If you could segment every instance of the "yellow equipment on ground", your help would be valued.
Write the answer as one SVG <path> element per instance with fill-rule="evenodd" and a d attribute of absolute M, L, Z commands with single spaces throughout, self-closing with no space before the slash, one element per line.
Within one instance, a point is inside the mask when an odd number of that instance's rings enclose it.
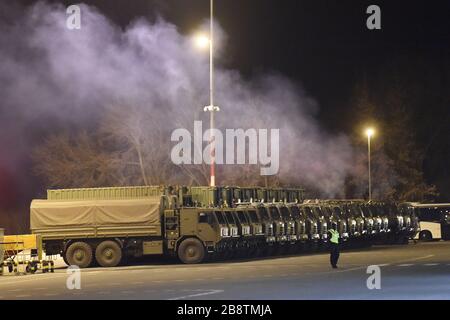
<path fill-rule="evenodd" d="M 40 269 L 43 273 L 50 272 L 54 272 L 54 264 L 53 260 L 43 259 L 43 252 L 42 239 L 40 235 L 32 234 L 27 234 L 25 235 L 5 235 L 1 237 L 0 245 L 3 255 L 3 259 L 1 259 L 0 274 L 3 274 L 4 267 L 8 268 L 8 272 L 18 274 L 34 273 Z"/>

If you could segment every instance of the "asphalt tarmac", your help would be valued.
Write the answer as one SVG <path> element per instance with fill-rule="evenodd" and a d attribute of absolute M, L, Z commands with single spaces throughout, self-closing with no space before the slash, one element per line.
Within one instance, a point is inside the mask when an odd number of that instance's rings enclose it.
<path fill-rule="evenodd" d="M 186 265 L 154 259 L 130 266 L 111 268 L 97 268 L 81 269 L 79 281 L 63 267 L 59 268 L 53 273 L 26 275 L 5 275 L 0 277 L 0 299 L 172 299 L 176 300 L 213 299 L 236 300 L 259 299 L 280 299 L 284 300 L 313 299 L 450 299 L 450 242 L 430 242 L 405 245 L 381 246 L 341 252 L 338 269 L 331 269 L 329 262 L 329 255 L 325 253 L 234 261 L 196 265 Z M 380 277 L 376 278 L 373 270 L 379 270 Z"/>

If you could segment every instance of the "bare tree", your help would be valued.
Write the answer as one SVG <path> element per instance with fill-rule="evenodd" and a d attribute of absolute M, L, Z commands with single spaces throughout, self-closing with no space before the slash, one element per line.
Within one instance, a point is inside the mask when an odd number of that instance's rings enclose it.
<path fill-rule="evenodd" d="M 35 163 L 34 173 L 43 178 L 49 186 L 66 187 L 93 186 L 101 186 L 113 184 L 117 184 L 120 178 L 114 175 L 112 168 L 111 155 L 104 152 L 102 147 L 94 135 L 89 135 L 85 130 L 72 138 L 66 133 L 51 136 L 47 138 L 43 144 L 35 149 L 32 155 Z"/>

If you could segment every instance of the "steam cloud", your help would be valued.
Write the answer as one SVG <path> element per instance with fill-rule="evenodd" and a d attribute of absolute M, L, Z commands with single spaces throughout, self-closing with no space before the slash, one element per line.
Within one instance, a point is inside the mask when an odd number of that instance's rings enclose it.
<path fill-rule="evenodd" d="M 124 30 L 113 24 L 93 7 L 81 5 L 81 30 L 68 30 L 65 25 L 67 17 L 64 6 L 40 2 L 24 11 L 15 10 L 0 4 L 0 83 L 0 166 L 15 174 L 24 182 L 30 179 L 29 151 L 49 133 L 65 128 L 93 128 L 107 105 L 125 106 L 117 101 L 125 101 L 129 105 L 140 105 L 153 111 L 155 118 L 167 125 L 167 143 L 171 143 L 169 133 L 188 117 L 207 120 L 201 109 L 208 104 L 208 55 L 195 50 L 190 38 L 180 34 L 174 25 L 161 19 L 151 23 L 142 19 L 133 22 Z M 342 196 L 345 177 L 351 172 L 353 154 L 350 144 L 345 135 L 330 135 L 315 121 L 318 105 L 301 87 L 279 74 L 264 75 L 249 81 L 243 79 L 237 71 L 222 69 L 219 64 L 216 71 L 216 104 L 222 108 L 216 119 L 219 128 L 280 128 L 280 177 L 298 185 L 317 188 L 323 196 Z M 216 27 L 220 39 L 225 39 L 224 31 Z M 227 53 L 223 42 L 220 54 Z"/>

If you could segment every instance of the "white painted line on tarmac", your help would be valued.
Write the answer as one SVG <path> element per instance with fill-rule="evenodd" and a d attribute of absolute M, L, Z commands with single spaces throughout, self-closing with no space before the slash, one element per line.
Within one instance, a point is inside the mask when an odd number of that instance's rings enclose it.
<path fill-rule="evenodd" d="M 225 291 L 223 290 L 209 290 L 206 292 L 200 293 L 188 295 L 173 298 L 167 299 L 170 300 L 180 300 L 185 299 L 202 296 L 215 294 L 220 293 Z"/>
<path fill-rule="evenodd" d="M 362 267 L 358 267 L 341 270 L 335 270 L 326 272 L 312 273 L 308 273 L 308 275 L 318 275 L 336 273 L 340 273 L 358 270 L 362 270 L 367 268 L 367 266 L 360 266 Z M 428 255 L 426 256 L 418 257 L 416 258 L 406 259 L 395 262 L 396 263 L 404 262 L 408 262 L 426 259 L 435 256 L 433 255 Z M 404 264 L 403 266 L 409 266 L 408 264 Z M 393 264 L 395 263 L 390 263 Z"/>
<path fill-rule="evenodd" d="M 127 290 L 121 291 L 122 294 L 131 294 L 135 293 L 135 291 Z"/>
<path fill-rule="evenodd" d="M 436 266 L 441 264 L 438 263 L 426 263 L 428 264 L 424 264 L 424 266 Z"/>
<path fill-rule="evenodd" d="M 58 294 L 54 293 L 45 293 L 44 296 L 55 296 Z"/>
<path fill-rule="evenodd" d="M 58 276 L 61 277 L 67 277 L 67 275 L 65 274 L 54 274 L 50 277 L 46 277 L 46 278 L 41 277 L 35 278 L 40 275 L 30 275 L 29 278 L 25 279 L 22 279 L 18 278 L 13 281 L 8 282 L 6 281 L 0 281 L 0 286 L 5 285 L 12 284 L 16 285 L 21 283 L 33 281 L 46 280 L 58 278 Z M 43 275 L 49 275 L 47 274 L 40 274 Z"/>
<path fill-rule="evenodd" d="M 385 264 L 380 264 L 377 266 L 381 267 L 388 266 L 391 264 L 387 263 Z"/>
<path fill-rule="evenodd" d="M 102 295 L 108 295 L 112 293 L 109 291 L 100 291 L 96 293 Z"/>
<path fill-rule="evenodd" d="M 434 257 L 434 254 L 430 255 L 429 255 L 421 257 L 411 259 L 407 259 L 403 260 L 408 262 L 410 261 L 414 261 L 426 259 L 432 257 Z"/>
<path fill-rule="evenodd" d="M 409 267 L 415 265 L 413 264 L 400 264 L 396 266 L 400 267 Z"/>

